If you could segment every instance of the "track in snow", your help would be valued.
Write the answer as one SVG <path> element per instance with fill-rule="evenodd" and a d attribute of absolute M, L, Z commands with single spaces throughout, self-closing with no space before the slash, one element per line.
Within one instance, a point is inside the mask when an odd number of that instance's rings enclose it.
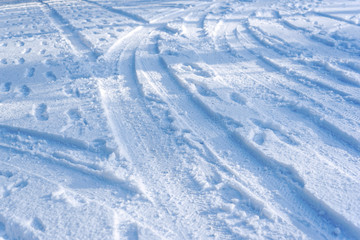
<path fill-rule="evenodd" d="M 49 0 L 27 1 L 1 2 L 0 37 L 0 109 L 5 113 L 0 119 L 0 237 L 6 239 L 62 239 L 68 237 L 75 239 L 209 239 L 275 239 L 284 238 L 317 239 L 356 239 L 360 234 L 359 216 L 360 136 L 359 132 L 360 96 L 359 22 L 356 15 L 343 15 L 349 8 L 360 7 L 349 1 L 340 6 L 326 1 L 204 1 L 113 1 L 109 0 L 57 1 Z M 17 20 L 9 20 L 11 16 L 18 16 Z"/>

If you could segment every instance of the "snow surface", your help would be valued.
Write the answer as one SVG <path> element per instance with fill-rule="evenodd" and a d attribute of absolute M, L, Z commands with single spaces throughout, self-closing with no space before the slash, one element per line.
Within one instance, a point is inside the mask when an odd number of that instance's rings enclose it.
<path fill-rule="evenodd" d="M 123 0 L 0 0 L 0 239 L 360 239 L 360 0 Z"/>

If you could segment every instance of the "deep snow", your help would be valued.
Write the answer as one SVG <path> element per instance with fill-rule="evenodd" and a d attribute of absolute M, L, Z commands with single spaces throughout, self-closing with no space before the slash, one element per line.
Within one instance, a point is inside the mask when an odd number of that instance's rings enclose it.
<path fill-rule="evenodd" d="M 1 0 L 0 8 L 0 239 L 360 239 L 360 0 L 149 0 Z"/>

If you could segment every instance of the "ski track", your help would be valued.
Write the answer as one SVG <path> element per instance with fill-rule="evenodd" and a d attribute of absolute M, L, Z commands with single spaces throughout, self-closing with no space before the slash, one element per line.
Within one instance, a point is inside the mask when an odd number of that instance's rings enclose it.
<path fill-rule="evenodd" d="M 360 94 L 360 67 L 358 37 L 344 35 L 347 29 L 360 28 L 354 15 L 350 20 L 340 15 L 342 7 L 350 9 L 352 5 L 346 1 L 341 7 L 328 1 L 297 0 L 292 3 L 285 1 L 232 1 L 165 1 L 161 2 L 97 0 L 68 1 L 62 0 L 20 0 L 1 2 L 0 33 L 0 110 L 5 112 L 0 121 L 0 239 L 282 239 L 356 239 L 360 236 L 359 213 L 360 137 Z M 330 6 L 339 8 L 339 15 L 325 11 Z"/>

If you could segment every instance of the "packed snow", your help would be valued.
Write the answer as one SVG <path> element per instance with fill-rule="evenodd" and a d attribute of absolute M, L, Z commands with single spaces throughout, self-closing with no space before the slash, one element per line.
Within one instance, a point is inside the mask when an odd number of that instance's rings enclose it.
<path fill-rule="evenodd" d="M 39 0 L 0 0 L 0 239 L 314 239 L 360 239 L 360 0 Z"/>

